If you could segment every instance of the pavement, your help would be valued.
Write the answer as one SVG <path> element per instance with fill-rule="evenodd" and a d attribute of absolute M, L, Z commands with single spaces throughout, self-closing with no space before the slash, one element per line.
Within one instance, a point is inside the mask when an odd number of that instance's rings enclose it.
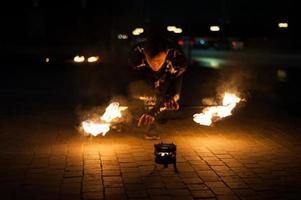
<path fill-rule="evenodd" d="M 301 147 L 300 122 L 299 118 L 267 113 L 261 108 L 251 112 L 237 112 L 233 116 L 217 123 L 212 127 L 204 127 L 193 122 L 191 115 L 195 110 L 184 110 L 182 116 L 171 120 L 160 126 L 161 134 L 161 141 L 148 141 L 143 139 L 143 130 L 127 125 L 122 132 L 111 131 L 104 137 L 88 138 L 80 135 L 75 128 L 73 112 L 59 111 L 40 111 L 16 114 L 0 114 L 0 183 L 1 199 L 73 199 L 100 199 L 113 200 L 117 199 L 142 200 L 150 199 L 156 200 L 229 199 L 301 199 Z M 155 169 L 153 145 L 162 141 L 167 143 L 174 142 L 177 146 L 177 166 L 180 173 L 175 173 L 172 166 L 165 168 L 158 164 Z"/>

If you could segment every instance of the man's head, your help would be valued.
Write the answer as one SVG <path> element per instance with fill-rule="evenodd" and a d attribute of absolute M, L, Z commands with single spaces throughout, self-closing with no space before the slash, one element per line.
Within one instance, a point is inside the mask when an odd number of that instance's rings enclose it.
<path fill-rule="evenodd" d="M 164 38 L 156 36 L 157 37 L 151 37 L 148 39 L 144 48 L 144 51 L 146 59 L 149 65 L 153 71 L 159 71 L 162 67 L 165 62 L 167 54 L 168 48 L 166 40 Z"/>

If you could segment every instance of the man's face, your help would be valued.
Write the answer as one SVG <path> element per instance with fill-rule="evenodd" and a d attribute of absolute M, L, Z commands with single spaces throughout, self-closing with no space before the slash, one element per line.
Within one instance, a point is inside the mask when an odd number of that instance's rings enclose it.
<path fill-rule="evenodd" d="M 159 71 L 162 67 L 165 61 L 167 54 L 166 52 L 160 52 L 159 54 L 152 58 L 150 57 L 146 54 L 144 55 L 146 55 L 146 59 L 148 63 L 153 71 Z"/>

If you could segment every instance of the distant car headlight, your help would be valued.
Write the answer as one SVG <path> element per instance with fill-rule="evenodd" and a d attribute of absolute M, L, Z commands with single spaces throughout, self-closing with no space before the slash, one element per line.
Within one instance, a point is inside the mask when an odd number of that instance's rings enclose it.
<path fill-rule="evenodd" d="M 98 56 L 92 56 L 90 57 L 86 60 L 90 63 L 96 62 L 100 59 L 99 58 Z"/>
<path fill-rule="evenodd" d="M 74 62 L 80 63 L 85 61 L 85 57 L 83 56 L 77 56 L 79 55 L 75 56 L 73 60 L 74 60 Z"/>

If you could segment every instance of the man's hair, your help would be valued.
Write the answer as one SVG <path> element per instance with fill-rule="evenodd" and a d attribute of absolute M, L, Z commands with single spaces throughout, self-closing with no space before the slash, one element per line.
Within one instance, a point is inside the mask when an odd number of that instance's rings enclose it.
<path fill-rule="evenodd" d="M 167 40 L 163 37 L 159 35 L 153 35 L 149 37 L 146 42 L 144 48 L 145 53 L 151 58 L 153 58 L 163 52 L 166 52 L 168 48 Z"/>

